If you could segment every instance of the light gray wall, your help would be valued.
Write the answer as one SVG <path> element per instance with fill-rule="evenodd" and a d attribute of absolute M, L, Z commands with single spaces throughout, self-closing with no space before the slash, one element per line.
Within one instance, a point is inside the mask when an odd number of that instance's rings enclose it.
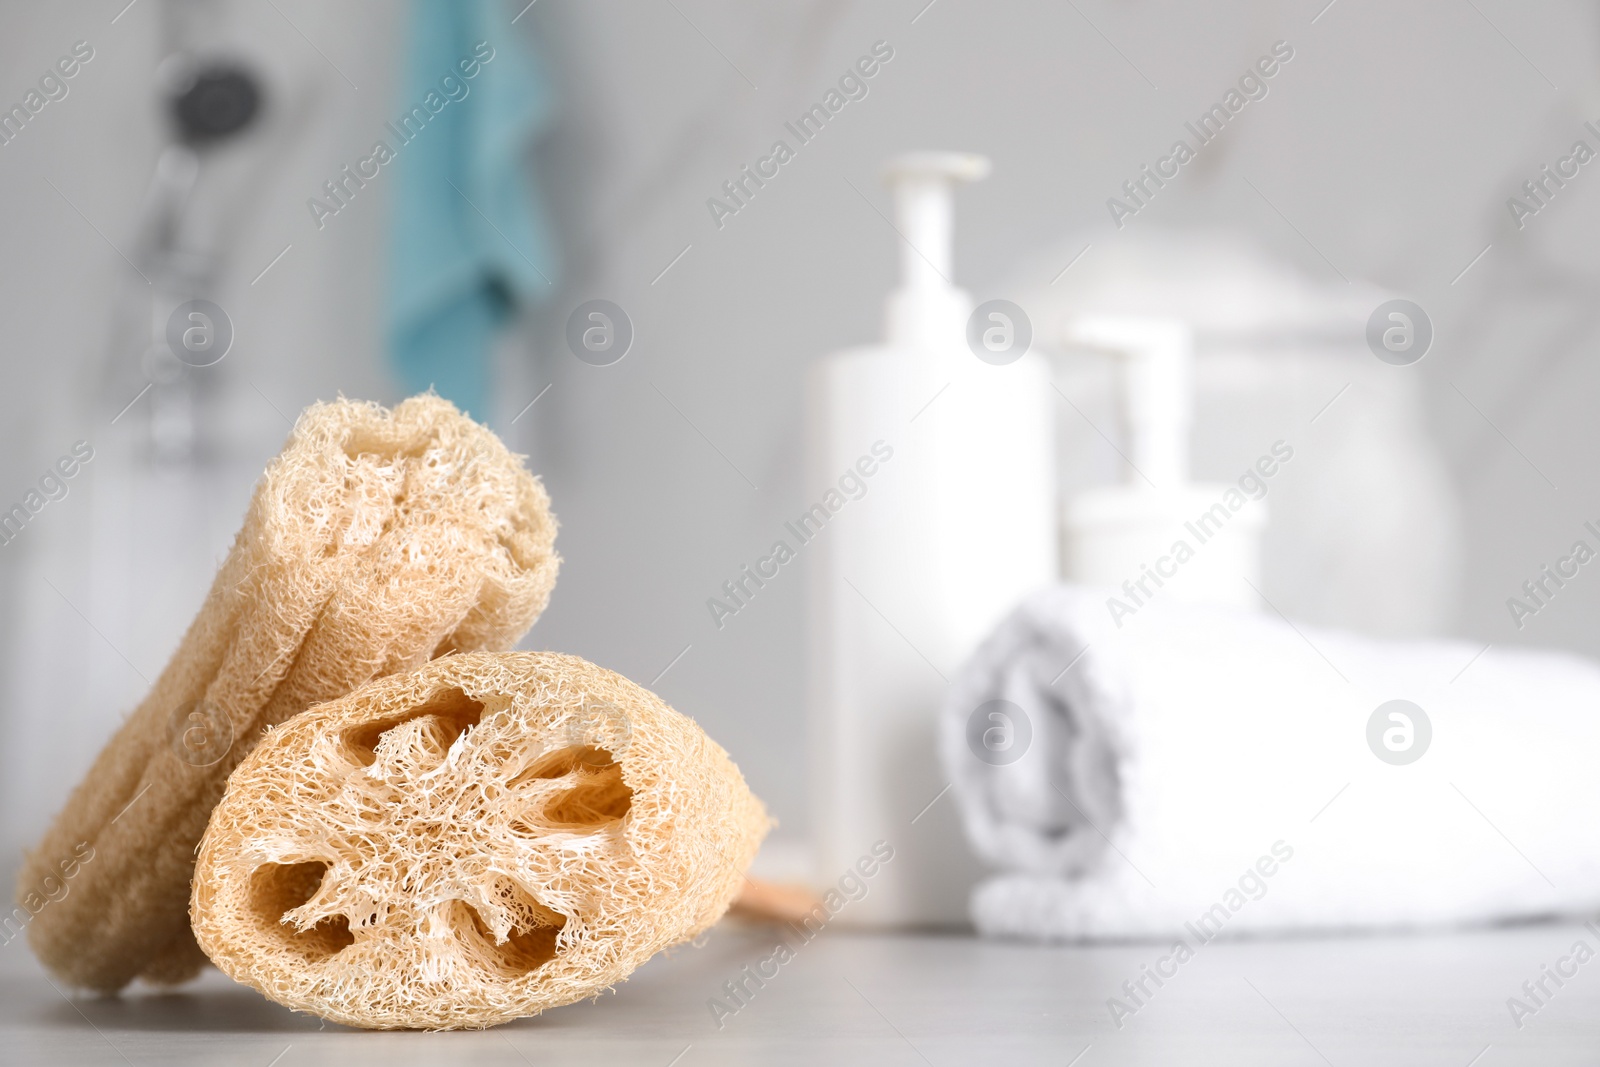
<path fill-rule="evenodd" d="M 506 375 L 493 420 L 544 474 L 562 522 L 563 573 L 552 606 L 527 643 L 579 653 L 646 683 L 691 645 L 657 688 L 725 744 L 789 830 L 804 828 L 802 585 L 797 571 L 717 632 L 703 602 L 799 508 L 801 370 L 815 354 L 876 337 L 897 254 L 876 169 L 890 153 L 929 146 L 978 150 L 994 158 L 994 176 L 960 196 L 957 279 L 976 291 L 1071 231 L 1117 241 L 1104 201 L 1280 38 L 1296 57 L 1208 152 L 1131 224 L 1234 226 L 1314 276 L 1363 278 L 1411 295 L 1432 313 L 1438 340 L 1417 372 L 1465 507 L 1467 551 L 1457 631 L 1486 641 L 1600 648 L 1600 580 L 1585 577 L 1519 633 L 1503 601 L 1595 518 L 1595 283 L 1599 278 L 1600 164 L 1591 165 L 1519 233 L 1503 206 L 1520 182 L 1563 153 L 1600 109 L 1594 8 L 1574 2 L 1324 3 L 1032 2 L 739 3 L 734 0 L 541 0 L 517 24 L 538 36 L 564 94 L 561 121 L 538 164 L 569 260 L 561 290 L 500 352 Z M 214 213 L 240 216 L 226 298 L 240 335 L 213 393 L 222 450 L 204 475 L 172 487 L 140 469 L 134 436 L 101 386 L 110 300 L 128 272 L 112 245 L 128 241 L 155 152 L 151 81 L 159 3 L 108 3 L 0 5 L 0 100 L 11 101 L 77 38 L 92 41 L 98 56 L 18 143 L 0 148 L 1 499 L 11 500 L 77 437 L 96 441 L 98 467 L 0 554 L 6 600 L 6 846 L 30 839 L 178 638 L 238 520 L 252 477 L 281 441 L 284 414 L 335 392 L 392 400 L 375 332 L 385 190 L 378 186 L 318 234 L 303 202 L 390 114 L 399 17 L 388 4 L 221 3 L 231 34 L 266 66 L 278 92 L 265 143 L 245 144 L 219 166 Z M 836 120 L 721 230 L 704 202 L 880 38 L 896 55 Z M 609 369 L 578 364 L 559 341 L 567 311 L 592 295 L 620 302 L 638 330 L 632 353 Z M 289 243 L 293 250 L 255 287 L 248 280 Z M 548 383 L 551 390 L 513 427 L 509 420 Z"/>

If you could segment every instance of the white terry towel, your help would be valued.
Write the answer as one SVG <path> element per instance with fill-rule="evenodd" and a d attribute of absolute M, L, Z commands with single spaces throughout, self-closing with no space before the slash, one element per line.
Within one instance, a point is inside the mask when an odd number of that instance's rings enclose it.
<path fill-rule="evenodd" d="M 1270 610 L 1251 615 L 1151 600 L 1114 623 L 1104 593 L 1062 585 L 1035 594 L 1003 621 L 957 676 L 941 722 L 941 750 L 969 838 L 981 857 L 999 870 L 973 892 L 972 917 L 983 934 L 1040 939 L 1161 938 L 1187 931 L 1199 935 L 1457 924 L 1594 912 L 1600 905 L 1600 667 L 1580 657 L 1450 642 L 1390 643 L 1293 624 Z M 1423 751 L 1413 763 L 1386 763 L 1368 743 L 1369 721 L 1381 704 L 1410 700 L 1425 713 L 1433 734 L 1425 749 L 1415 714 L 1408 749 L 1405 721 L 1383 717 L 1376 746 L 1391 757 Z"/>

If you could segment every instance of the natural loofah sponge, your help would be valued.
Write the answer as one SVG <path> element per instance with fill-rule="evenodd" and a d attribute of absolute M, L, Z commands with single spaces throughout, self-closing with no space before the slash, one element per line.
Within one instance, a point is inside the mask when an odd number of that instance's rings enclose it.
<path fill-rule="evenodd" d="M 78 868 L 67 895 L 39 910 L 27 929 L 34 951 L 50 969 L 70 984 L 110 992 L 138 976 L 170 983 L 190 977 L 205 963 L 189 929 L 187 910 L 195 851 L 229 774 L 267 728 L 376 677 L 409 669 L 450 650 L 510 648 L 543 611 L 556 576 L 555 525 L 543 487 L 492 433 L 435 396 L 420 396 L 388 409 L 344 400 L 307 409 L 255 491 L 245 522 L 198 616 L 151 691 L 108 744 L 21 871 L 18 896 L 27 899 L 76 847 L 92 845 L 94 859 Z"/>
<path fill-rule="evenodd" d="M 234 773 L 201 843 L 190 913 L 198 943 L 222 970 L 280 1003 L 347 1024 L 373 1028 L 482 1028 L 597 995 L 662 949 L 690 938 L 714 923 L 730 905 L 771 821 L 726 753 L 693 722 L 627 679 L 573 656 L 549 653 L 473 653 L 444 657 L 413 672 L 376 681 L 275 728 Z"/>

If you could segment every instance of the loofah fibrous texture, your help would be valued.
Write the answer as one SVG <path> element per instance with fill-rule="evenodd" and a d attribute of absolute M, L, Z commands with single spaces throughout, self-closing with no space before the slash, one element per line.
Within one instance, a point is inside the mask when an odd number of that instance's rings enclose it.
<path fill-rule="evenodd" d="M 555 525 L 544 488 L 490 431 L 431 394 L 406 400 L 391 411 L 374 404 L 341 400 L 308 408 L 256 488 L 245 522 L 196 619 L 150 692 L 106 746 L 21 871 L 17 893 L 24 899 L 84 842 L 93 847 L 93 860 L 79 866 L 66 896 L 39 910 L 27 929 L 33 949 L 50 970 L 72 985 L 110 993 L 138 976 L 166 984 L 187 979 L 205 963 L 190 931 L 187 912 L 195 850 L 228 776 L 266 729 L 320 702 L 339 697 L 375 677 L 410 669 L 448 651 L 511 648 L 544 609 L 556 576 Z"/>
<path fill-rule="evenodd" d="M 367 1028 L 481 1028 L 600 994 L 661 949 L 693 937 L 723 916 L 771 822 L 728 755 L 697 726 L 646 689 L 577 657 L 551 653 L 452 654 L 408 674 L 379 680 L 275 728 L 234 774 L 202 840 L 190 913 L 199 944 L 222 970 L 281 1004 Z"/>

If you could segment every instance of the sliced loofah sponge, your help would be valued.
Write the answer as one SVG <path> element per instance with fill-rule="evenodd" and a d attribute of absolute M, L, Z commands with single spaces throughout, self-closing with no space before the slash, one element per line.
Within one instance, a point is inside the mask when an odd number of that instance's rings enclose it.
<path fill-rule="evenodd" d="M 191 977 L 204 962 L 189 929 L 187 910 L 195 851 L 228 775 L 268 727 L 379 676 L 412 668 L 445 651 L 511 647 L 544 609 L 556 576 L 555 525 L 543 487 L 492 433 L 435 396 L 407 399 L 391 412 L 373 404 L 342 401 L 308 408 L 257 487 L 246 520 L 197 618 L 149 694 L 103 750 L 21 872 L 18 895 L 26 896 L 82 844 L 93 845 L 93 861 L 80 865 L 67 896 L 40 910 L 27 932 L 36 953 L 51 970 L 73 985 L 110 992 L 138 976 L 169 983 Z"/>
<path fill-rule="evenodd" d="M 657 951 L 695 936 L 725 913 L 771 822 L 730 759 L 695 723 L 629 680 L 573 656 L 550 653 L 471 653 L 442 658 L 406 675 L 382 679 L 276 727 L 235 772 L 202 840 L 190 910 L 198 943 L 222 970 L 281 1004 L 369 1028 L 482 1028 L 596 995 L 623 978 Z"/>

